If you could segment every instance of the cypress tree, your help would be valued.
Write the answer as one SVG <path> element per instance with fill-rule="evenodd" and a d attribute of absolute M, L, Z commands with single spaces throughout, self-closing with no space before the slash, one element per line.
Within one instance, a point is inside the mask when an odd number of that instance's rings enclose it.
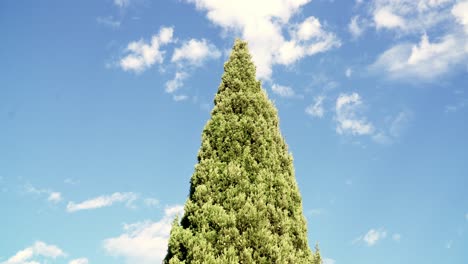
<path fill-rule="evenodd" d="M 185 212 L 181 220 L 176 219 L 171 230 L 167 254 L 164 263 L 169 264 L 185 263 L 232 264 L 236 263 L 321 264 L 320 252 L 313 253 L 308 245 L 306 223 L 302 211 L 302 202 L 294 174 L 292 157 L 280 132 L 278 118 L 276 109 L 256 78 L 256 70 L 248 50 L 247 42 L 236 40 L 229 59 L 225 64 L 221 83 L 215 97 L 210 119 L 203 130 L 201 147 L 198 154 L 198 161 L 191 179 L 189 197 L 185 205 Z"/>

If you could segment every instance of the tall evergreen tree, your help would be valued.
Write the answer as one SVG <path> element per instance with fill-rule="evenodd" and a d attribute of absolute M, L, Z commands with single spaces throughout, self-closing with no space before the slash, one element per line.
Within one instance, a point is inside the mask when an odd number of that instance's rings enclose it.
<path fill-rule="evenodd" d="M 202 134 L 202 143 L 198 155 L 198 163 L 191 179 L 190 192 L 181 221 L 175 220 L 170 235 L 168 250 L 164 263 L 169 264 L 183 263 L 228 264 L 241 263 L 318 264 L 322 262 L 318 250 L 315 254 L 310 250 L 307 240 L 306 222 L 302 212 L 302 202 L 294 174 L 292 157 L 280 132 L 277 111 L 256 79 L 256 70 L 248 50 L 246 41 L 236 40 L 230 58 L 225 64 L 221 83 L 214 100 L 214 108 Z"/>

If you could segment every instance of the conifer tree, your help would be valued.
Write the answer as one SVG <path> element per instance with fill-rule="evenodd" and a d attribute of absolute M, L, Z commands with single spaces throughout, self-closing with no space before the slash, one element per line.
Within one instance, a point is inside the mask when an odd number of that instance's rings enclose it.
<path fill-rule="evenodd" d="M 248 50 L 246 41 L 236 40 L 229 59 L 225 64 L 221 83 L 214 100 L 215 105 L 210 118 L 203 131 L 201 147 L 198 154 L 198 161 L 191 179 L 189 197 L 185 205 L 185 212 L 180 222 L 176 219 L 171 230 L 167 254 L 164 263 L 169 264 L 185 263 L 216 264 L 259 263 L 321 264 L 320 252 L 313 253 L 308 245 L 306 223 L 302 211 L 302 202 L 294 174 L 292 157 L 280 132 L 278 118 L 276 109 L 256 78 L 256 70 Z"/>

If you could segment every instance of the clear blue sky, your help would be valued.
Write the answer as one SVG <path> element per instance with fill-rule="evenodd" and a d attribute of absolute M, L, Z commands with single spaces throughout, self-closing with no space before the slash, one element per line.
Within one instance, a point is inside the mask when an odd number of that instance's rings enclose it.
<path fill-rule="evenodd" d="M 257 67 L 257 75 L 279 112 L 281 130 L 293 155 L 296 175 L 303 199 L 303 209 L 308 221 L 310 245 L 319 242 L 326 264 L 468 263 L 468 1 L 438 0 L 371 0 L 367 1 L 299 0 L 229 1 L 187 0 L 19 1 L 8 0 L 0 2 L 0 73 L 0 264 L 60 263 L 65 264 L 157 264 L 164 255 L 171 220 L 185 202 L 203 128 L 208 118 L 226 59 L 236 37 L 247 39 Z"/>

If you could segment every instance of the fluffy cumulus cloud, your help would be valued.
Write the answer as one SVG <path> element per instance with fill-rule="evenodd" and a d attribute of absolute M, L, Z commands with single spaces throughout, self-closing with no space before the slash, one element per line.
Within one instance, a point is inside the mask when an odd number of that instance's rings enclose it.
<path fill-rule="evenodd" d="M 460 1 L 459 3 L 455 4 L 451 10 L 451 12 L 456 19 L 458 23 L 464 26 L 465 33 L 467 33 L 468 35 L 468 1 Z"/>
<path fill-rule="evenodd" d="M 123 193 L 116 192 L 110 195 L 101 196 L 80 202 L 81 203 L 69 202 L 67 205 L 67 212 L 74 212 L 82 210 L 88 210 L 101 208 L 110 206 L 116 203 L 126 203 L 127 206 L 131 206 L 134 201 L 138 198 L 137 194 L 131 192 Z"/>
<path fill-rule="evenodd" d="M 40 264 L 39 260 L 44 259 L 55 259 L 59 257 L 65 257 L 66 255 L 60 248 L 54 245 L 49 245 L 41 241 L 37 241 L 31 246 L 17 252 L 16 254 L 5 261 L 0 263 L 1 264 Z"/>
<path fill-rule="evenodd" d="M 174 62 L 185 62 L 194 65 L 201 65 L 205 60 L 210 59 L 216 59 L 221 56 L 221 52 L 215 46 L 204 39 L 199 40 L 195 39 L 191 39 L 185 42 L 180 48 L 175 48 L 171 61 Z"/>
<path fill-rule="evenodd" d="M 360 109 L 363 103 L 359 94 L 355 93 L 349 94 L 340 94 L 336 101 L 335 110 L 335 119 L 337 123 L 336 130 L 338 134 L 363 135 L 371 135 L 374 131 L 374 127 L 371 123 L 367 121 L 365 117 L 359 114 Z"/>
<path fill-rule="evenodd" d="M 314 117 L 322 118 L 325 112 L 325 110 L 323 104 L 325 97 L 321 95 L 322 96 L 316 96 L 314 99 L 314 103 L 308 106 L 305 110 L 306 113 L 311 116 Z"/>
<path fill-rule="evenodd" d="M 276 64 L 289 65 L 305 57 L 329 50 L 340 45 L 340 42 L 335 35 L 325 30 L 321 22 L 316 17 L 308 17 L 300 23 L 292 25 L 290 19 L 299 12 L 301 7 L 307 4 L 312 0 L 265 0 L 251 1 L 247 0 L 227 1 L 197 0 L 185 0 L 196 5 L 197 9 L 205 12 L 208 19 L 226 31 L 233 32 L 249 42 L 249 47 L 253 55 L 253 59 L 257 67 L 258 78 L 269 79 L 272 72 L 272 66 Z M 289 36 L 286 38 L 283 32 L 289 30 Z"/>
<path fill-rule="evenodd" d="M 78 259 L 74 259 L 69 262 L 69 264 L 88 264 L 89 262 L 87 258 L 80 258 Z"/>
<path fill-rule="evenodd" d="M 48 197 L 48 201 L 52 202 L 53 203 L 58 203 L 62 200 L 62 196 L 60 192 L 51 192 Z"/>
<path fill-rule="evenodd" d="M 119 64 L 122 69 L 126 71 L 131 71 L 139 73 L 147 69 L 156 63 L 163 63 L 165 51 L 161 50 L 161 47 L 173 41 L 173 27 L 162 27 L 157 35 L 152 36 L 151 40 L 148 44 L 143 40 L 135 41 L 128 44 L 126 51 L 127 51 L 127 55 L 120 60 Z"/>
<path fill-rule="evenodd" d="M 107 239 L 103 242 L 103 246 L 107 253 L 113 256 L 122 257 L 126 260 L 126 263 L 131 264 L 135 263 L 144 264 L 161 263 L 167 251 L 167 245 L 170 231 L 174 217 L 183 213 L 183 206 L 178 205 L 178 206 L 169 207 L 165 209 L 165 213 L 162 219 L 157 222 L 148 221 L 125 225 L 123 234 L 117 237 Z"/>

